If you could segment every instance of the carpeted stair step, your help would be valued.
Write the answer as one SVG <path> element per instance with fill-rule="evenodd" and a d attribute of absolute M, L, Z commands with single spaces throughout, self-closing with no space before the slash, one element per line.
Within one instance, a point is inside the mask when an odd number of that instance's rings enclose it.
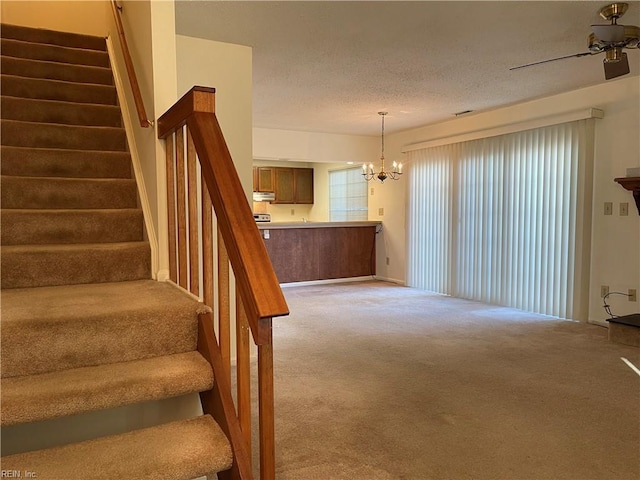
<path fill-rule="evenodd" d="M 3 55 L 12 57 L 73 64 L 78 64 L 110 68 L 110 60 L 107 52 L 75 47 L 69 47 L 50 44 L 28 42 L 24 41 L 2 38 L 0 44 L 1 50 Z"/>
<path fill-rule="evenodd" d="M 2 118 L 8 120 L 14 120 L 30 122 L 40 122 L 50 124 L 57 124 L 91 126 L 122 127 L 120 110 L 118 106 L 91 104 L 81 104 L 73 102 L 69 102 L 11 97 L 2 95 L 1 100 Z"/>
<path fill-rule="evenodd" d="M 34 375 L 6 378 L 1 380 L 1 425 L 5 426 L 44 420 L 104 409 L 174 397 L 209 390 L 213 385 L 213 374 L 210 364 L 196 351 L 127 362 L 80 368 Z"/>
<path fill-rule="evenodd" d="M 113 78 L 111 70 L 109 68 L 80 65 L 10 57 L 2 55 L 0 58 L 0 69 L 4 74 L 13 76 L 37 78 L 94 84 L 113 85 Z"/>
<path fill-rule="evenodd" d="M 148 242 L 122 242 L 114 243 L 55 245 L 2 246 L 0 282 L 3 289 L 109 282 L 121 282 L 151 278 L 150 247 Z"/>
<path fill-rule="evenodd" d="M 85 83 L 79 83 L 66 81 L 24 77 L 12 75 L 7 75 L 3 73 L 0 77 L 0 84 L 2 95 L 24 98 L 29 98 L 64 101 L 80 103 L 117 105 L 117 93 L 114 86 Z"/>
<path fill-rule="evenodd" d="M 232 464 L 232 453 L 228 440 L 210 415 L 191 419 L 83 442 L 49 449 L 2 457 L 2 471 L 35 471 L 39 480 L 81 480 L 146 479 L 187 480 L 229 469 Z"/>
<path fill-rule="evenodd" d="M 61 210 L 1 209 L 1 220 L 2 228 L 0 232 L 2 245 L 55 244 L 132 242 L 143 241 L 143 215 L 141 209 L 88 209 L 84 210 L 70 209 Z"/>
<path fill-rule="evenodd" d="M 33 375 L 55 371 L 130 361 L 194 351 L 197 345 L 197 314 L 203 308 L 199 302 L 171 285 L 150 280 L 139 281 L 2 290 L 2 337 L 11 340 L 3 343 L 0 353 L 0 365 L 3 378 L 16 376 Z"/>
<path fill-rule="evenodd" d="M 86 49 L 91 49 L 101 51 L 106 51 L 106 43 L 104 38 L 95 36 L 65 32 L 54 31 L 45 29 L 6 24 L 4 23 L 0 25 L 0 37 L 7 39 L 11 39 L 45 44 L 49 44 Z"/>
<path fill-rule="evenodd" d="M 10 146 L 69 149 L 112 151 L 127 151 L 127 144 L 125 128 L 65 125 L 7 120 L 2 119 L 1 126 L 2 144 Z"/>
<path fill-rule="evenodd" d="M 2 145 L 44 148 L 113 151 L 127 151 L 127 146 L 125 128 L 69 125 L 29 122 L 2 119 L 0 127 Z"/>
<path fill-rule="evenodd" d="M 38 177 L 96 178 L 115 178 L 128 179 L 132 178 L 131 165 L 131 158 L 129 152 L 108 152 L 80 150 L 50 149 L 23 147 L 0 146 L 0 155 L 2 159 L 0 166 L 2 175 L 13 176 Z"/>
<path fill-rule="evenodd" d="M 137 192 L 135 180 L 126 179 L 38 177 L 1 176 L 0 181 L 1 188 L 0 198 L 4 209 L 100 209 L 137 208 Z"/>

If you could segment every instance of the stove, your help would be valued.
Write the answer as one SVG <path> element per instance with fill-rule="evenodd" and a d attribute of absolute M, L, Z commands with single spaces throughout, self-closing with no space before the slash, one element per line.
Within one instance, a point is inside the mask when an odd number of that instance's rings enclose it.
<path fill-rule="evenodd" d="M 257 222 L 263 223 L 264 222 L 270 222 L 271 220 L 270 214 L 267 213 L 257 214 L 254 213 L 254 220 Z"/>

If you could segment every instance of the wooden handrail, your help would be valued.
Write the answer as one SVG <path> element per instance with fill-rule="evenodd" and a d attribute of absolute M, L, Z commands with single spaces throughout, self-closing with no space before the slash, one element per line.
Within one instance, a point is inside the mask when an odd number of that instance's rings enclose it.
<path fill-rule="evenodd" d="M 130 52 L 128 47 L 122 22 L 121 13 L 122 7 L 117 4 L 116 0 L 111 0 L 111 4 L 118 33 L 129 80 L 132 90 L 138 116 L 141 127 L 146 128 L 153 126 L 153 121 L 149 120 L 146 113 L 141 93 Z"/>
<path fill-rule="evenodd" d="M 211 313 L 201 314 L 198 349 L 212 365 L 215 381 L 214 390 L 201 395 L 204 412 L 213 415 L 227 435 L 234 451 L 234 465 L 229 471 L 220 473 L 220 480 L 251 480 L 252 410 L 250 344 L 250 331 L 257 347 L 260 480 L 275 480 L 275 450 L 272 318 L 288 314 L 288 308 L 231 157 L 215 114 L 215 89 L 195 86 L 158 120 L 158 137 L 166 140 L 169 252 L 170 280 L 200 297 L 216 314 L 219 338 L 216 342 Z M 237 390 L 235 411 L 232 406 L 230 389 L 232 373 L 230 356 L 231 330 L 235 326 L 236 352 L 235 382 Z M 231 269 L 235 278 L 235 325 L 230 321 Z M 214 263 L 217 263 L 217 275 L 214 280 Z M 197 161 L 200 165 L 200 176 L 197 175 Z"/>
<path fill-rule="evenodd" d="M 217 215 L 218 223 L 244 304 L 249 324 L 256 344 L 262 346 L 270 337 L 271 318 L 289 314 L 288 308 L 270 261 L 266 248 L 258 230 L 239 178 L 229 173 L 236 170 L 213 109 L 215 104 L 212 98 L 215 90 L 196 86 L 188 92 L 169 110 L 158 119 L 158 138 L 165 138 L 182 125 L 187 124 L 200 159 L 201 171 Z"/>

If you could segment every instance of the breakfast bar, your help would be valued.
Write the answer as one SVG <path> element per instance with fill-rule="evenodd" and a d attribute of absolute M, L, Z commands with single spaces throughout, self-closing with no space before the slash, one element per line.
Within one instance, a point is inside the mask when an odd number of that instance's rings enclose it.
<path fill-rule="evenodd" d="M 321 222 L 259 223 L 258 227 L 263 238 L 277 277 L 280 283 L 285 283 L 370 276 L 375 274 L 375 249 L 376 233 L 380 230 L 381 222 L 369 221 L 358 221 L 356 222 Z"/>

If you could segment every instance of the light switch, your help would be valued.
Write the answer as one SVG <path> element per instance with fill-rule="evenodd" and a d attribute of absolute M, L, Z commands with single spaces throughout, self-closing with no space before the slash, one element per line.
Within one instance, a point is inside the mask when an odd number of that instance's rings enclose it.
<path fill-rule="evenodd" d="M 378 214 L 379 216 L 383 216 L 384 214 L 384 208 L 379 208 L 378 210 Z"/>
<path fill-rule="evenodd" d="M 266 229 L 267 230 L 263 230 L 263 235 L 264 239 L 269 239 L 270 237 L 270 230 Z"/>
<path fill-rule="evenodd" d="M 612 215 L 613 209 L 613 203 L 611 202 L 605 202 L 604 205 L 604 215 Z"/>
<path fill-rule="evenodd" d="M 619 212 L 620 216 L 628 216 L 628 214 L 629 204 L 626 202 L 621 202 L 620 205 Z"/>

